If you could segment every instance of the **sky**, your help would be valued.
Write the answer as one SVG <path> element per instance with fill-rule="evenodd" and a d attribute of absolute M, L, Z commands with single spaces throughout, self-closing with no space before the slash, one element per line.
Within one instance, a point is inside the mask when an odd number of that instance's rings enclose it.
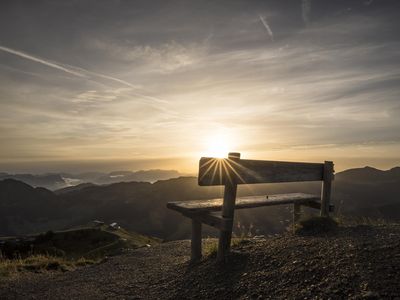
<path fill-rule="evenodd" d="M 241 152 L 242 158 L 318 162 L 333 159 L 337 170 L 368 165 L 384 169 L 400 165 L 400 1 L 372 0 L 352 0 L 198 1 L 56 0 L 40 1 L 1 0 L 0 8 L 0 171 L 15 172 L 39 172 L 166 168 L 196 173 L 200 156 L 223 155 L 229 151 Z"/>

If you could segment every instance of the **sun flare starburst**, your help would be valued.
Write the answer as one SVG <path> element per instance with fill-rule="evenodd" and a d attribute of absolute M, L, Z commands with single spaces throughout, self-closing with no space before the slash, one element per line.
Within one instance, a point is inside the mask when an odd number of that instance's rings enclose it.
<path fill-rule="evenodd" d="M 227 157 L 228 153 L 228 152 L 232 150 L 232 141 L 228 133 L 223 132 L 219 132 L 217 133 L 212 135 L 205 138 L 204 145 L 204 155 L 209 157 L 222 158 Z"/>

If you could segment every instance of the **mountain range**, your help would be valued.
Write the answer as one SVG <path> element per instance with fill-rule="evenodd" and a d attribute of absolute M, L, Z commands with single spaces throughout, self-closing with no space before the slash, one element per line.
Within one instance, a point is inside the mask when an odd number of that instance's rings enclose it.
<path fill-rule="evenodd" d="M 166 209 L 166 202 L 222 197 L 223 187 L 202 187 L 198 186 L 196 177 L 180 177 L 152 182 L 121 182 L 104 185 L 85 184 L 53 191 L 40 187 L 34 187 L 15 179 L 4 179 L 0 181 L 0 235 L 15 235 L 62 229 L 94 220 L 101 220 L 105 222 L 117 222 L 127 229 L 169 240 L 190 237 L 190 224 L 187 219 L 172 211 Z M 378 218 L 393 220 L 400 220 L 400 168 L 383 171 L 369 167 L 347 170 L 336 174 L 333 189 L 333 200 L 336 216 L 344 216 Z M 291 222 L 291 206 L 277 206 L 237 211 L 235 229 L 236 235 L 257 234 L 272 234 L 283 231 Z M 238 187 L 238 196 L 297 192 L 320 193 L 321 182 L 306 182 L 302 183 L 267 184 Z M 204 235 L 215 235 L 214 229 L 205 227 Z"/>
<path fill-rule="evenodd" d="M 26 183 L 34 187 L 43 187 L 50 190 L 55 190 L 67 187 L 74 186 L 85 183 L 100 184 L 110 184 L 120 182 L 138 181 L 153 182 L 166 179 L 180 177 L 182 174 L 175 170 L 166 170 L 154 169 L 152 170 L 126 171 L 114 171 L 109 173 L 97 172 L 88 172 L 75 174 L 67 173 L 32 174 L 10 174 L 2 172 L 0 174 L 0 180 L 9 178 L 18 180 Z"/>

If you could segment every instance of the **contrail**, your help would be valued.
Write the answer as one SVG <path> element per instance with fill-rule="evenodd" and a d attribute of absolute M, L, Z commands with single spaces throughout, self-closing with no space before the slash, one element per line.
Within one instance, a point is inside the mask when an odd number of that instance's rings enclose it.
<path fill-rule="evenodd" d="M 134 85 L 126 81 L 110 76 L 99 73 L 89 71 L 85 69 L 73 66 L 64 65 L 60 63 L 42 59 L 23 52 L 6 47 L 0 46 L 0 50 L 32 61 L 39 63 L 70 74 L 74 75 L 78 77 L 89 78 L 88 74 L 102 78 L 114 81 L 130 87 L 135 88 Z"/>
<path fill-rule="evenodd" d="M 302 0 L 302 18 L 305 24 L 308 24 L 309 22 L 309 16 L 311 9 L 311 0 Z"/>
<path fill-rule="evenodd" d="M 42 64 L 55 69 L 68 73 L 78 77 L 85 78 L 89 80 L 92 80 L 88 74 L 94 76 L 113 81 L 129 87 L 137 90 L 137 87 L 130 83 L 126 81 L 107 75 L 95 72 L 90 71 L 82 68 L 69 65 L 62 64 L 57 62 L 54 62 L 33 56 L 29 54 L 3 46 L 0 46 L 0 50 L 35 62 Z M 153 101 L 160 103 L 168 103 L 168 101 L 155 97 L 146 95 L 135 91 L 129 91 L 130 94 Z"/>
<path fill-rule="evenodd" d="M 259 14 L 259 18 L 263 25 L 267 31 L 267 32 L 271 38 L 272 41 L 274 41 L 274 35 L 272 31 L 265 18 L 264 18 L 260 15 Z"/>
<path fill-rule="evenodd" d="M 15 55 L 32 61 L 37 62 L 50 67 L 57 69 L 76 76 L 81 77 L 88 77 L 83 74 L 69 69 L 62 66 L 58 64 L 45 60 L 32 56 L 23 52 L 19 51 L 9 48 L 1 46 L 0 45 L 0 50 L 5 52 L 10 53 Z"/>

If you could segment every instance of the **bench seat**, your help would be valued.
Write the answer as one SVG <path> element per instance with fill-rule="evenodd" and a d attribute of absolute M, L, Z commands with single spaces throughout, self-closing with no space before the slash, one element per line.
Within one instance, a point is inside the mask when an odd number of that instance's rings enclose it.
<path fill-rule="evenodd" d="M 320 196 L 302 193 L 290 193 L 288 194 L 280 194 L 264 196 L 257 196 L 237 197 L 235 203 L 235 209 L 253 208 L 255 207 L 270 206 L 296 203 L 318 209 L 320 208 Z M 186 215 L 191 214 L 192 215 L 215 211 L 222 211 L 223 198 L 215 198 L 217 199 L 196 200 L 173 202 L 168 202 L 167 205 L 168 208 L 179 212 Z M 330 211 L 333 207 L 331 204 Z"/>

